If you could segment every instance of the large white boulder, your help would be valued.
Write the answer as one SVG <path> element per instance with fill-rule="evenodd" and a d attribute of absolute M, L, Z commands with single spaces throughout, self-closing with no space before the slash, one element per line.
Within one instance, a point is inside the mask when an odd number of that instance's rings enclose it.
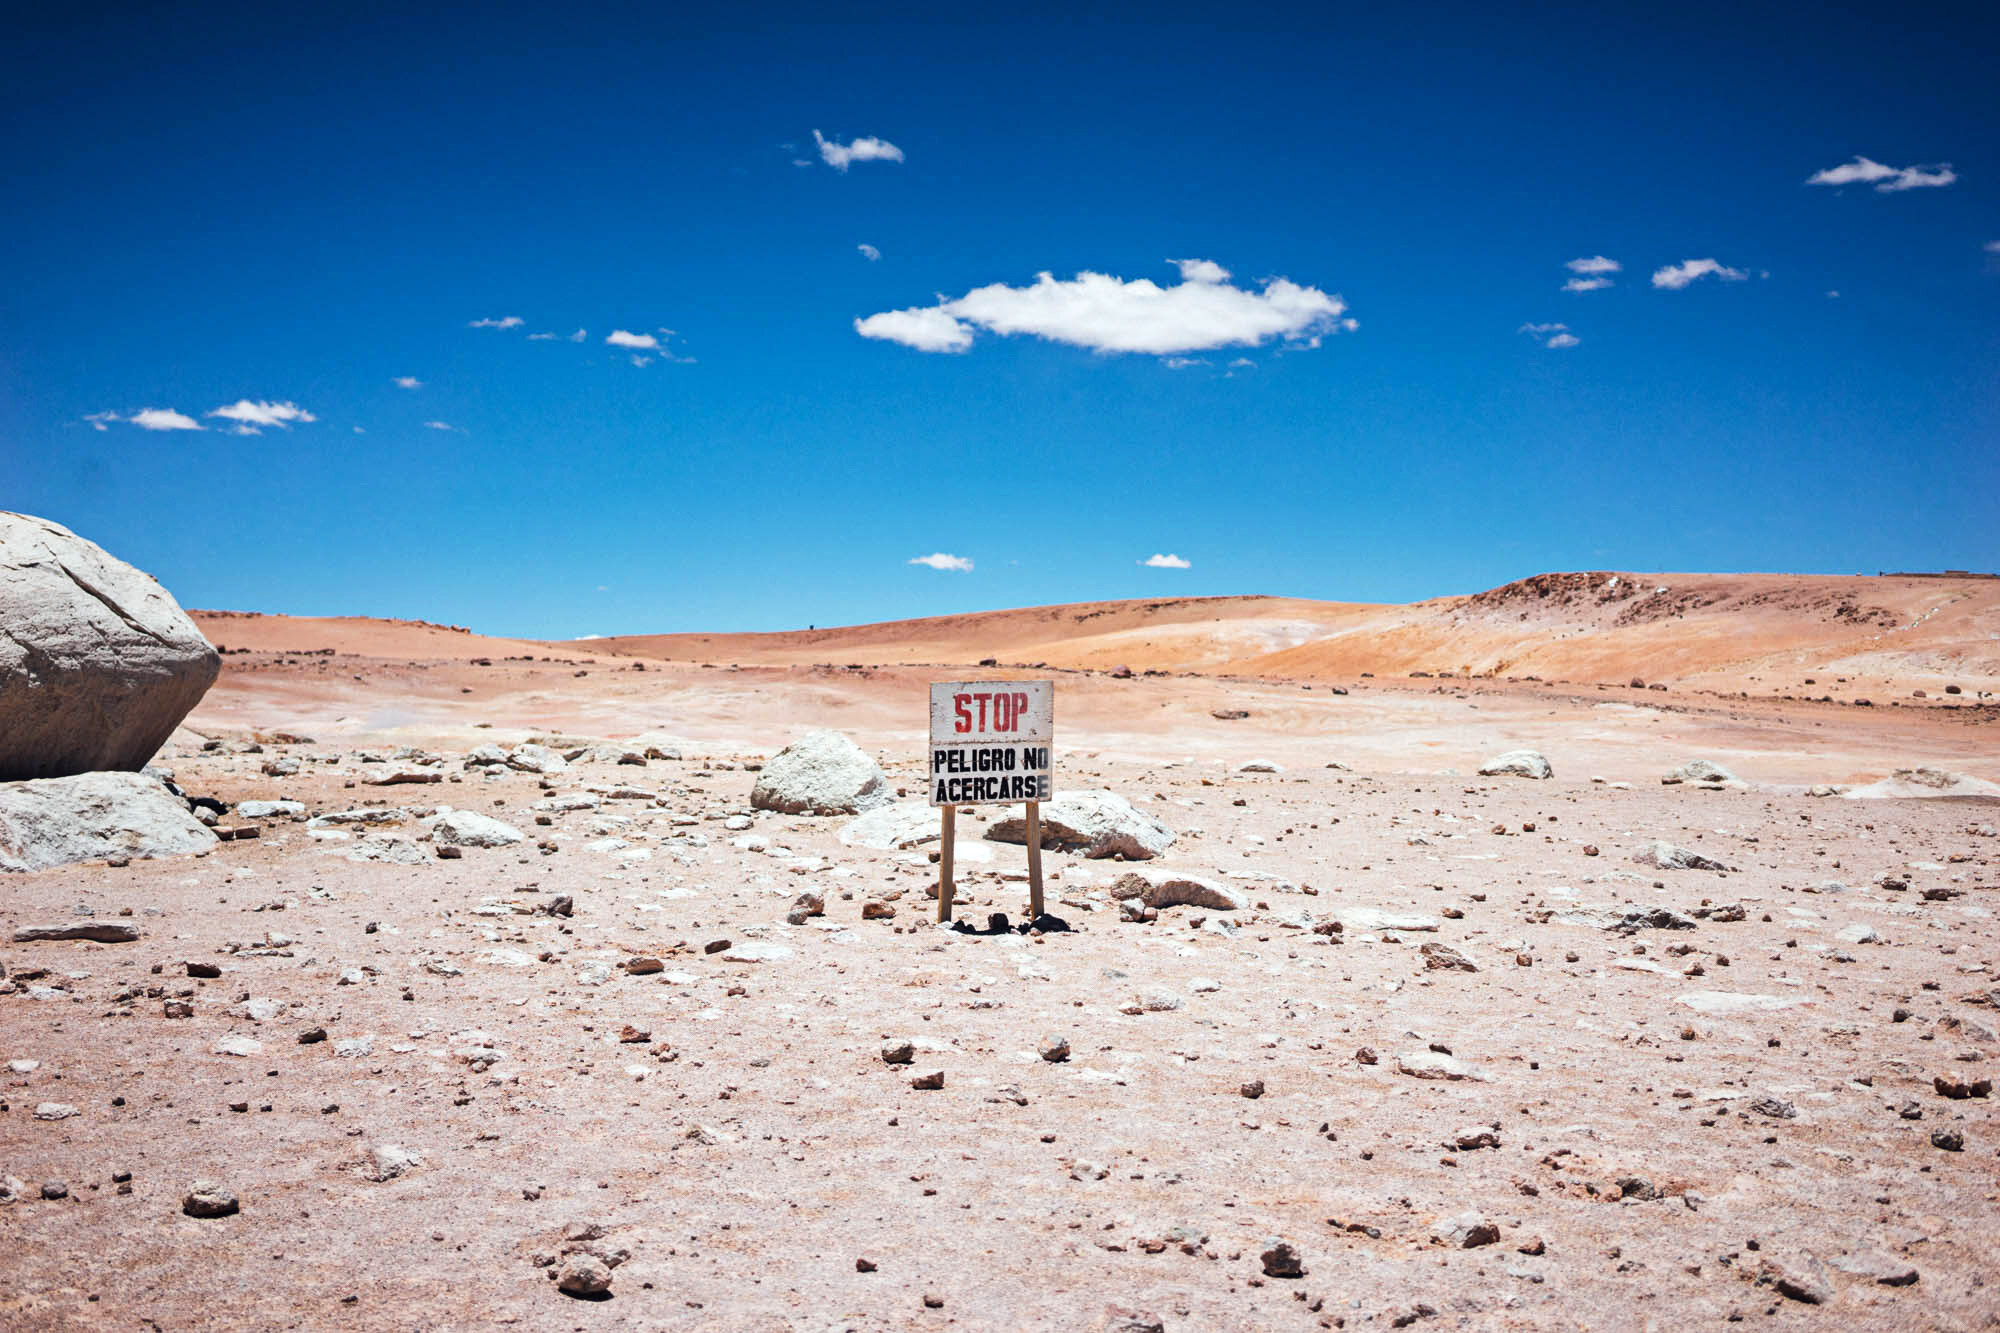
<path fill-rule="evenodd" d="M 772 757 L 761 771 L 751 793 L 752 807 L 790 814 L 830 815 L 863 813 L 893 801 L 893 793 L 879 765 L 843 735 L 830 730 L 812 731 Z"/>
<path fill-rule="evenodd" d="M 1128 860 L 1147 860 L 1162 854 L 1174 840 L 1176 834 L 1164 824 L 1133 807 L 1128 801 L 1106 789 L 1062 792 L 1040 806 L 1041 836 L 1044 847 L 1084 853 L 1088 857 L 1100 859 L 1122 854 Z M 1026 845 L 1026 823 L 1024 814 L 1000 821 L 986 830 L 986 840 Z"/>
<path fill-rule="evenodd" d="M 60 778 L 0 783 L 0 871 L 32 871 L 89 860 L 158 857 L 205 851 L 217 844 L 217 836 L 193 817 L 185 804 L 151 776 L 125 772 L 98 772 Z"/>
<path fill-rule="evenodd" d="M 30 516 L 0 511 L 0 781 L 54 778 L 107 770 L 138 770 L 149 760 L 217 678 L 221 657 L 160 583 L 60 525 Z"/>
<path fill-rule="evenodd" d="M 1521 749 L 1504 753 L 1486 762 L 1477 772 L 1482 776 L 1512 776 L 1535 779 L 1547 779 L 1553 776 L 1552 767 L 1547 759 L 1537 751 L 1529 749 Z"/>

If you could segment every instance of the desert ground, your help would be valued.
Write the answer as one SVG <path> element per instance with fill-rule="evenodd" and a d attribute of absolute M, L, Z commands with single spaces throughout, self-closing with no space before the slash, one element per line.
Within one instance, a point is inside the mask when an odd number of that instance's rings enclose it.
<path fill-rule="evenodd" d="M 1982 579 L 1624 574 L 1600 571 L 1398 607 L 1233 597 L 1058 607 L 833 630 L 530 642 L 411 622 L 194 612 L 224 656 L 222 677 L 156 760 L 234 836 L 205 855 L 0 876 L 0 936 L 80 920 L 137 927 L 137 940 L 0 942 L 0 1302 L 4 1328 L 787 1329 L 1988 1328 L 2000 1323 L 2000 1134 L 1989 1084 L 2000 1049 L 2000 582 Z M 936 679 L 1055 680 L 1058 791 L 1107 788 L 1174 831 L 1166 853 L 1143 863 L 1046 852 L 1048 930 L 1023 933 L 1025 849 L 983 838 L 1007 807 L 958 817 L 959 932 L 935 924 L 935 814 L 924 807 L 925 688 Z M 750 789 L 775 752 L 820 727 L 842 732 L 878 761 L 913 812 L 900 839 L 867 838 L 848 818 L 753 810 Z M 1226 885 L 1244 906 L 1127 908 L 1132 873 Z M 446 847 L 431 831 L 441 807 L 492 817 L 527 835 L 514 845 Z M 1527 748 L 1548 757 L 1553 777 L 1478 776 L 1493 756 Z M 183 1210 L 196 1180 L 236 1197 L 223 1217 Z M 571 1295 L 558 1278 L 594 1264 L 610 1290 Z M 1661 780 L 1704 759 L 1736 781 Z M 1667 868 L 1656 842 L 1724 868 Z"/>

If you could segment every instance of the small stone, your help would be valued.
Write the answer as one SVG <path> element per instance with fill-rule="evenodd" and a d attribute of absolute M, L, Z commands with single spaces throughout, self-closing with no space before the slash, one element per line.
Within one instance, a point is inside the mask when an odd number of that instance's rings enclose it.
<path fill-rule="evenodd" d="M 650 975 L 664 970 L 663 961 L 657 957 L 641 955 L 627 959 L 622 966 L 629 975 Z"/>
<path fill-rule="evenodd" d="M 914 1090 L 939 1090 L 944 1087 L 945 1076 L 943 1071 L 939 1070 L 919 1075 L 911 1080 L 910 1085 Z"/>
<path fill-rule="evenodd" d="M 51 1181 L 42 1183 L 40 1190 L 41 1198 L 46 1201 L 58 1201 L 69 1196 L 69 1191 L 66 1183 L 59 1181 Z"/>
<path fill-rule="evenodd" d="M 1473 1248 L 1493 1244 L 1499 1240 L 1499 1229 L 1476 1210 L 1468 1210 L 1447 1219 L 1439 1225 L 1437 1237 L 1454 1248 Z"/>
<path fill-rule="evenodd" d="M 1364 1046 L 1358 1049 L 1355 1056 L 1356 1061 L 1363 1065 L 1374 1065 L 1378 1063 L 1379 1056 L 1372 1048 Z"/>
<path fill-rule="evenodd" d="M 188 961 L 184 964 L 186 975 L 191 978 L 214 979 L 220 977 L 222 971 L 218 965 L 210 962 Z"/>
<path fill-rule="evenodd" d="M 184 1019 L 193 1017 L 193 1006 L 190 1002 L 182 1000 L 168 1000 L 163 1002 L 162 1011 L 164 1017 L 170 1019 Z"/>
<path fill-rule="evenodd" d="M 1247 1099 L 1255 1100 L 1262 1097 L 1265 1092 L 1265 1083 L 1261 1080 L 1252 1080 L 1242 1084 L 1239 1089 L 1240 1095 Z"/>
<path fill-rule="evenodd" d="M 1060 1035 L 1052 1034 L 1043 1038 L 1039 1048 L 1040 1057 L 1045 1061 L 1053 1063 L 1065 1062 L 1069 1059 L 1071 1051 L 1070 1045 L 1066 1037 Z"/>
<path fill-rule="evenodd" d="M 915 1050 L 914 1044 L 906 1040 L 895 1039 L 885 1042 L 880 1051 L 881 1059 L 888 1064 L 908 1064 L 913 1061 Z"/>
<path fill-rule="evenodd" d="M 1948 1099 L 1959 1100 L 1971 1098 L 1986 1098 L 1992 1090 L 1991 1079 L 1968 1080 L 1945 1075 L 1934 1076 L 1934 1087 L 1938 1094 Z"/>
<path fill-rule="evenodd" d="M 1748 1108 L 1751 1112 L 1775 1119 L 1794 1119 L 1797 1115 L 1795 1104 L 1769 1096 L 1755 1099 Z"/>
<path fill-rule="evenodd" d="M 1959 1152 L 1963 1150 L 1964 1142 L 1962 1133 L 1956 1129 L 1942 1128 L 1931 1132 L 1930 1139 L 1933 1146 L 1946 1152 Z"/>
<path fill-rule="evenodd" d="M 1456 970 L 1475 973 L 1479 969 L 1463 954 L 1442 943 L 1431 942 L 1423 945 L 1420 951 L 1424 959 L 1427 970 Z"/>
<path fill-rule="evenodd" d="M 1809 1254 L 1794 1260 L 1766 1259 L 1760 1267 L 1760 1276 L 1766 1278 L 1781 1295 L 1804 1304 L 1819 1305 L 1832 1301 L 1835 1292 L 1820 1263 Z"/>
<path fill-rule="evenodd" d="M 871 1273 L 877 1271 L 878 1265 L 876 1261 L 863 1255 L 855 1259 L 855 1270 L 860 1273 Z"/>
<path fill-rule="evenodd" d="M 709 941 L 703 947 L 703 953 L 711 955 L 725 951 L 732 946 L 732 941 L 726 938 Z"/>
<path fill-rule="evenodd" d="M 893 918 L 896 914 L 896 908 L 891 904 L 876 900 L 868 900 L 863 903 L 861 910 L 861 917 L 865 920 Z"/>
<path fill-rule="evenodd" d="M 185 1215 L 196 1218 L 218 1218 L 237 1214 L 240 1210 L 239 1200 L 232 1192 L 211 1181 L 196 1180 L 183 1200 L 182 1210 Z"/>
<path fill-rule="evenodd" d="M 50 1101 L 41 1103 L 34 1110 L 34 1118 L 39 1121 L 58 1121 L 79 1115 L 78 1108 L 71 1104 Z"/>
<path fill-rule="evenodd" d="M 1298 1250 L 1292 1243 L 1281 1238 L 1272 1238 L 1266 1242 L 1266 1246 L 1260 1254 L 1260 1262 L 1265 1276 L 1291 1279 L 1303 1277 L 1306 1273 Z"/>
<path fill-rule="evenodd" d="M 935 1292 L 924 1292 L 922 1299 L 923 1304 L 926 1308 L 935 1309 L 943 1308 L 945 1301 L 943 1295 Z"/>
<path fill-rule="evenodd" d="M 563 1263 L 558 1279 L 558 1288 L 564 1292 L 576 1296 L 595 1296 L 609 1292 L 612 1280 L 611 1271 L 602 1260 L 588 1253 L 577 1253 L 569 1256 Z"/>
<path fill-rule="evenodd" d="M 822 916 L 824 912 L 824 900 L 820 894 L 808 892 L 799 895 L 793 902 L 787 914 L 787 923 L 795 926 L 804 925 L 812 918 Z"/>
<path fill-rule="evenodd" d="M 1863 1278 L 1885 1286 L 1898 1287 L 1915 1284 L 1919 1278 L 1918 1270 L 1898 1258 L 1876 1251 L 1865 1251 L 1841 1255 L 1830 1261 L 1830 1266 L 1850 1275 Z"/>
<path fill-rule="evenodd" d="M 327 1033 L 325 1027 L 314 1027 L 298 1033 L 296 1040 L 298 1044 L 305 1045 L 324 1043 L 327 1039 Z"/>

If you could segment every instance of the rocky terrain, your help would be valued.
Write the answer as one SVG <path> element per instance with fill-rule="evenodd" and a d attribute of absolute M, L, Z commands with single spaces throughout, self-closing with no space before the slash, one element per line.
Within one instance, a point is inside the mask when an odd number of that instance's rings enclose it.
<path fill-rule="evenodd" d="M 932 637 L 931 667 L 894 652 L 798 662 L 491 640 L 438 626 L 199 615 L 223 675 L 157 758 L 207 832 L 191 850 L 151 859 L 100 846 L 90 859 L 0 878 L 0 1327 L 1373 1329 L 1378 1328 L 1989 1327 L 2000 1312 L 1988 1258 L 2000 1227 L 1992 1073 L 2000 1025 L 1992 677 L 1937 669 L 1856 703 L 1649 681 L 1250 674 L 1211 666 L 974 667 L 992 636 Z M 1055 675 L 1059 792 L 1107 791 L 1131 805 L 1133 861 L 1050 848 L 1044 929 L 1026 933 L 1024 849 L 985 837 L 1018 812 L 992 806 L 958 817 L 958 923 L 934 923 L 936 813 L 921 805 L 924 684 L 934 678 Z M 838 806 L 846 782 L 858 814 L 784 814 L 776 752 L 822 727 L 859 745 L 799 808 Z"/>

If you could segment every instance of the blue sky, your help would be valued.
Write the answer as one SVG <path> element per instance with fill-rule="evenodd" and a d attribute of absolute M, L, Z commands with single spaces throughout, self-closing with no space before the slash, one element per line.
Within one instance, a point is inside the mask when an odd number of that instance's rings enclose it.
<path fill-rule="evenodd" d="M 2000 27 L 1991 8 L 1680 6 L 1655 10 L 1492 6 L 1143 7 L 1086 21 L 1053 8 L 941 23 L 935 8 L 470 7 L 460 11 L 80 8 L 11 34 L 0 84 L 7 204 L 0 212 L 0 506 L 55 518 L 159 576 L 187 606 L 421 617 L 515 635 L 789 628 L 1092 598 L 1253 592 L 1390 601 L 1475 590 L 1547 569 L 1862 571 L 2000 566 Z"/>

